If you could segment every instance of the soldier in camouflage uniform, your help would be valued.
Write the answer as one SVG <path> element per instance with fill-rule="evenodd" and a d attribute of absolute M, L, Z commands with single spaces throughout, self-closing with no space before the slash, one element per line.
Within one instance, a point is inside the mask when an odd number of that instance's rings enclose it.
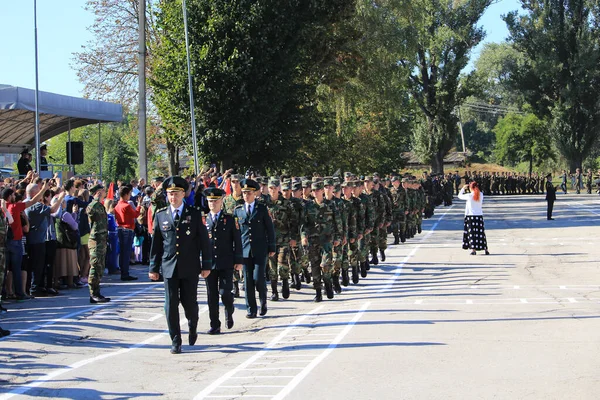
<path fill-rule="evenodd" d="M 352 258 L 357 251 L 357 211 L 354 204 L 353 191 L 353 183 L 344 181 L 340 186 L 340 188 L 343 192 L 343 197 L 339 197 L 343 203 L 343 208 L 345 212 L 346 230 L 347 234 L 346 239 L 346 243 L 343 245 L 341 270 L 342 274 L 342 286 L 348 286 L 349 282 L 349 266 L 350 268 Z M 354 264 L 353 269 L 353 279 L 355 274 L 358 280 L 357 268 L 357 264 Z M 360 200 L 356 199 L 359 206 L 360 204 Z"/>
<path fill-rule="evenodd" d="M 337 222 L 335 216 L 334 204 L 331 202 L 326 203 L 324 197 L 324 187 L 323 182 L 316 182 L 311 185 L 313 195 L 315 198 L 313 202 L 308 203 L 305 212 L 305 223 L 302 228 L 301 236 L 303 245 L 308 251 L 312 271 L 313 283 L 316 293 L 314 300 L 316 302 L 322 301 L 322 287 L 324 282 L 328 299 L 334 298 L 333 288 L 331 278 L 333 267 L 333 247 L 339 245 L 341 236 L 340 227 Z"/>
<path fill-rule="evenodd" d="M 268 178 L 266 177 L 258 177 L 254 180 L 260 185 L 260 193 L 261 194 L 256 197 L 256 201 L 257 201 L 265 205 L 269 204 L 271 200 L 268 191 Z"/>
<path fill-rule="evenodd" d="M 414 188 L 416 192 L 416 225 L 417 233 L 421 234 L 422 230 L 423 212 L 425 208 L 426 202 L 426 197 L 425 192 L 420 183 L 415 180 L 414 183 Z M 450 197 L 452 197 L 452 190 L 450 191 Z M 451 188 L 451 184 L 448 186 Z"/>
<path fill-rule="evenodd" d="M 391 192 L 392 196 L 392 216 L 393 214 L 392 231 L 395 239 L 394 244 L 404 243 L 406 240 L 406 214 L 408 214 L 407 195 L 405 189 L 401 187 L 401 182 L 399 176 L 394 176 L 391 178 L 392 182 L 392 188 Z"/>
<path fill-rule="evenodd" d="M 290 242 L 294 244 L 290 246 L 290 263 L 292 274 L 292 286 L 297 290 L 301 290 L 301 280 L 300 276 L 302 273 L 302 257 L 303 253 L 300 244 L 301 240 L 300 233 L 300 229 L 303 224 L 304 218 L 304 203 L 302 199 L 302 185 L 301 181 L 292 182 L 288 181 L 282 184 L 282 190 L 284 197 L 290 201 L 292 209 L 291 217 L 291 224 L 294 228 L 290 232 Z"/>
<path fill-rule="evenodd" d="M 244 200 L 242 196 L 242 189 L 240 183 L 241 180 L 244 179 L 242 175 L 235 174 L 231 176 L 231 181 L 232 193 L 224 198 L 223 203 L 223 210 L 228 214 L 232 214 L 237 206 L 244 204 Z M 234 297 L 239 298 L 242 296 L 240 294 L 239 283 L 243 281 L 242 276 L 242 272 L 234 268 L 233 277 L 233 291 Z"/>
<path fill-rule="evenodd" d="M 364 189 L 368 186 L 372 191 L 373 183 L 373 176 L 367 176 L 362 179 L 363 185 L 356 190 L 360 189 L 360 199 L 363 205 L 365 212 L 365 232 L 363 238 L 359 243 L 360 257 L 360 273 L 362 278 L 365 278 L 369 269 L 369 263 L 368 256 L 370 248 L 371 236 L 375 228 L 378 228 L 375 224 L 376 220 L 375 209 L 372 198 L 369 194 L 366 193 Z"/>
<path fill-rule="evenodd" d="M 333 248 L 333 265 L 332 282 L 334 291 L 339 294 L 342 290 L 340 284 L 340 275 L 344 256 L 343 251 L 344 247 L 347 243 L 347 214 L 346 205 L 342 199 L 335 195 L 337 192 L 341 194 L 341 185 L 339 192 L 337 190 L 336 185 L 339 185 L 334 178 L 325 178 L 324 182 L 325 192 L 325 202 L 333 202 L 335 206 L 335 217 L 337 222 L 341 228 L 341 232 L 340 243 Z"/>
<path fill-rule="evenodd" d="M 350 238 L 348 249 L 349 262 L 352 273 L 352 282 L 356 285 L 359 281 L 359 269 L 362 265 L 360 244 L 364 238 L 366 227 L 366 221 L 365 206 L 360 196 L 362 192 L 363 182 L 357 181 L 349 181 L 347 186 L 351 200 L 355 218 L 356 220 L 356 240 L 352 241 Z M 343 192 L 346 196 L 346 191 Z"/>
<path fill-rule="evenodd" d="M 414 238 L 414 234 L 416 233 L 416 195 L 415 191 L 411 187 L 411 181 L 408 177 L 402 180 L 402 185 L 406 192 L 407 204 L 409 213 L 407 214 L 406 229 L 406 239 Z"/>
<path fill-rule="evenodd" d="M 384 208 L 384 212 L 383 227 L 380 228 L 378 234 L 378 246 L 381 259 L 382 262 L 385 262 L 386 258 L 385 251 L 387 248 L 387 241 L 388 229 L 392 222 L 392 209 L 391 196 L 388 189 L 384 185 L 384 184 L 380 182 L 375 184 L 374 191 L 380 191 L 380 197 L 383 202 Z"/>
<path fill-rule="evenodd" d="M 290 232 L 299 228 L 291 223 L 294 221 L 292 216 L 293 210 L 291 202 L 281 195 L 280 190 L 280 180 L 272 176 L 268 182 L 269 196 L 270 200 L 267 206 L 272 219 L 276 235 L 276 250 L 274 255 L 268 258 L 268 274 L 270 278 L 272 291 L 271 301 L 278 301 L 278 278 L 281 277 L 282 281 L 282 297 L 285 299 L 289 298 L 290 293 L 289 288 L 289 282 L 290 262 L 289 253 L 291 244 L 295 245 L 295 242 L 291 243 L 290 236 Z"/>
<path fill-rule="evenodd" d="M 365 191 L 367 195 L 371 196 L 375 219 L 374 228 L 370 235 L 370 252 L 372 257 L 369 263 L 373 265 L 378 265 L 379 261 L 378 256 L 379 238 L 381 230 L 385 225 L 385 216 L 386 208 L 385 201 L 380 191 L 375 188 L 379 186 L 379 176 L 375 174 L 370 181 L 365 181 Z M 370 270 L 368 266 L 366 270 Z"/>
<path fill-rule="evenodd" d="M 108 217 L 103 202 L 105 195 L 105 188 L 101 185 L 96 185 L 90 189 L 90 193 L 93 197 L 92 201 L 88 206 L 86 210 L 90 225 L 90 234 L 88 243 L 90 255 L 90 263 L 91 267 L 89 273 L 88 282 L 90 294 L 90 303 L 104 303 L 110 301 L 110 298 L 102 296 L 100 292 L 100 284 L 106 264 L 106 259 L 108 235 Z"/>

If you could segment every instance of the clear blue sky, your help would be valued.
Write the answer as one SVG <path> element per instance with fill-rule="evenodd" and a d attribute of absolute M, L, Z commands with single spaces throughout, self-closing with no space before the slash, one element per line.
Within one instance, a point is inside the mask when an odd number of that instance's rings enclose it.
<path fill-rule="evenodd" d="M 94 15 L 84 9 L 85 0 L 38 0 L 37 9 L 38 23 L 39 85 L 41 90 L 80 97 L 83 86 L 78 80 L 76 72 L 70 65 L 72 61 L 72 53 L 80 50 L 92 37 L 87 28 L 93 23 Z M 0 0 L 0 26 L 3 32 L 3 37 L 0 41 L 0 83 L 29 88 L 35 87 L 34 62 L 33 6 L 33 0 Z M 487 32 L 486 41 L 495 42 L 503 41 L 509 35 L 500 15 L 519 8 L 518 0 L 502 0 L 488 8 L 480 23 Z M 479 53 L 481 45 L 473 51 L 473 60 Z"/>

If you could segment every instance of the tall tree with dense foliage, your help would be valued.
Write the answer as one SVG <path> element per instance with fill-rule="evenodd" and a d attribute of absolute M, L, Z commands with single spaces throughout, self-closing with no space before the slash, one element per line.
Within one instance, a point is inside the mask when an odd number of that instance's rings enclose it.
<path fill-rule="evenodd" d="M 522 0 L 521 4 L 526 13 L 511 12 L 505 18 L 510 34 L 510 40 L 516 49 L 525 55 L 526 63 L 514 70 L 511 75 L 514 89 L 523 93 L 537 115 L 550 121 L 550 131 L 561 153 L 568 160 L 571 171 L 582 166 L 583 161 L 597 143 L 600 135 L 600 90 L 600 3 L 595 0 Z"/>

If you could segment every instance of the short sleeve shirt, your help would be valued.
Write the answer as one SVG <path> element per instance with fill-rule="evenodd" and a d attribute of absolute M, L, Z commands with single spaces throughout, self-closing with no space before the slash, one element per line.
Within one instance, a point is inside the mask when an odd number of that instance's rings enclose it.
<path fill-rule="evenodd" d="M 10 225 L 13 235 L 13 240 L 18 240 L 18 241 L 22 240 L 23 234 L 22 228 L 21 214 L 26 208 L 25 203 L 20 202 L 14 203 L 7 204 L 7 209 L 11 214 L 13 218 L 14 222 Z"/>

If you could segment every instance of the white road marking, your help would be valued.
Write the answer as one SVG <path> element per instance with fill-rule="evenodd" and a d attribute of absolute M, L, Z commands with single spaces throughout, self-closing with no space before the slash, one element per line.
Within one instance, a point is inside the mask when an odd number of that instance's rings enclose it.
<path fill-rule="evenodd" d="M 473 304 L 473 300 L 468 299 L 467 301 L 466 299 L 466 304 Z"/>
<path fill-rule="evenodd" d="M 317 357 L 295 377 L 291 381 L 288 385 L 275 396 L 274 395 L 273 400 L 281 400 L 291 392 L 309 373 L 331 353 L 350 331 L 355 324 L 362 316 L 371 303 L 367 301 L 361 308 L 351 321 L 349 321 L 345 328 L 323 352 Z"/>
<path fill-rule="evenodd" d="M 568 298 L 567 300 L 571 303 L 577 303 L 577 300 L 574 298 Z"/>
<path fill-rule="evenodd" d="M 27 384 L 18 386 L 10 392 L 0 396 L 0 400 L 4 400 L 26 393 L 32 389 L 52 380 L 57 377 L 64 374 L 101 360 L 127 353 L 138 348 L 140 348 L 157 341 L 169 333 L 165 331 L 136 344 L 120 350 L 108 353 L 102 354 L 98 356 L 82 360 L 63 368 L 58 369 Z M 198 312 L 202 314 L 208 310 L 208 306 L 206 306 Z M 187 320 L 184 319 L 181 323 L 181 327 L 187 325 Z"/>
<path fill-rule="evenodd" d="M 520 301 L 522 303 L 528 303 L 527 299 L 521 298 Z"/>
<path fill-rule="evenodd" d="M 377 292 L 379 293 L 383 293 L 391 289 L 401 274 L 404 266 L 416 253 L 423 243 L 427 239 L 431 236 L 441 221 L 452 209 L 454 206 L 453 204 L 445 213 L 441 215 L 428 231 L 428 233 L 421 238 L 419 244 L 416 245 L 412 250 L 400 263 L 394 273 L 393 277 L 389 279 L 384 287 Z"/>
<path fill-rule="evenodd" d="M 282 339 L 298 325 L 302 324 L 306 319 L 321 310 L 325 306 L 322 305 L 315 308 L 309 312 L 303 315 L 298 318 L 277 336 L 262 350 L 258 352 L 241 364 L 225 373 L 220 378 L 216 380 L 195 396 L 194 399 L 197 400 L 208 398 L 211 393 L 223 383 L 231 378 L 240 371 L 244 370 L 255 361 L 266 354 L 268 352 L 274 349 Z M 285 376 L 280 375 L 275 377 L 267 376 L 261 376 L 265 378 L 284 378 Z M 236 379 L 245 378 L 236 375 Z M 260 377 L 258 376 L 250 376 L 253 377 Z"/>
<path fill-rule="evenodd" d="M 421 304 L 423 303 L 423 299 L 417 299 L 419 300 L 415 300 L 414 304 Z"/>
<path fill-rule="evenodd" d="M 515 286 L 514 284 L 513 289 L 520 289 L 520 286 L 516 285 Z"/>

